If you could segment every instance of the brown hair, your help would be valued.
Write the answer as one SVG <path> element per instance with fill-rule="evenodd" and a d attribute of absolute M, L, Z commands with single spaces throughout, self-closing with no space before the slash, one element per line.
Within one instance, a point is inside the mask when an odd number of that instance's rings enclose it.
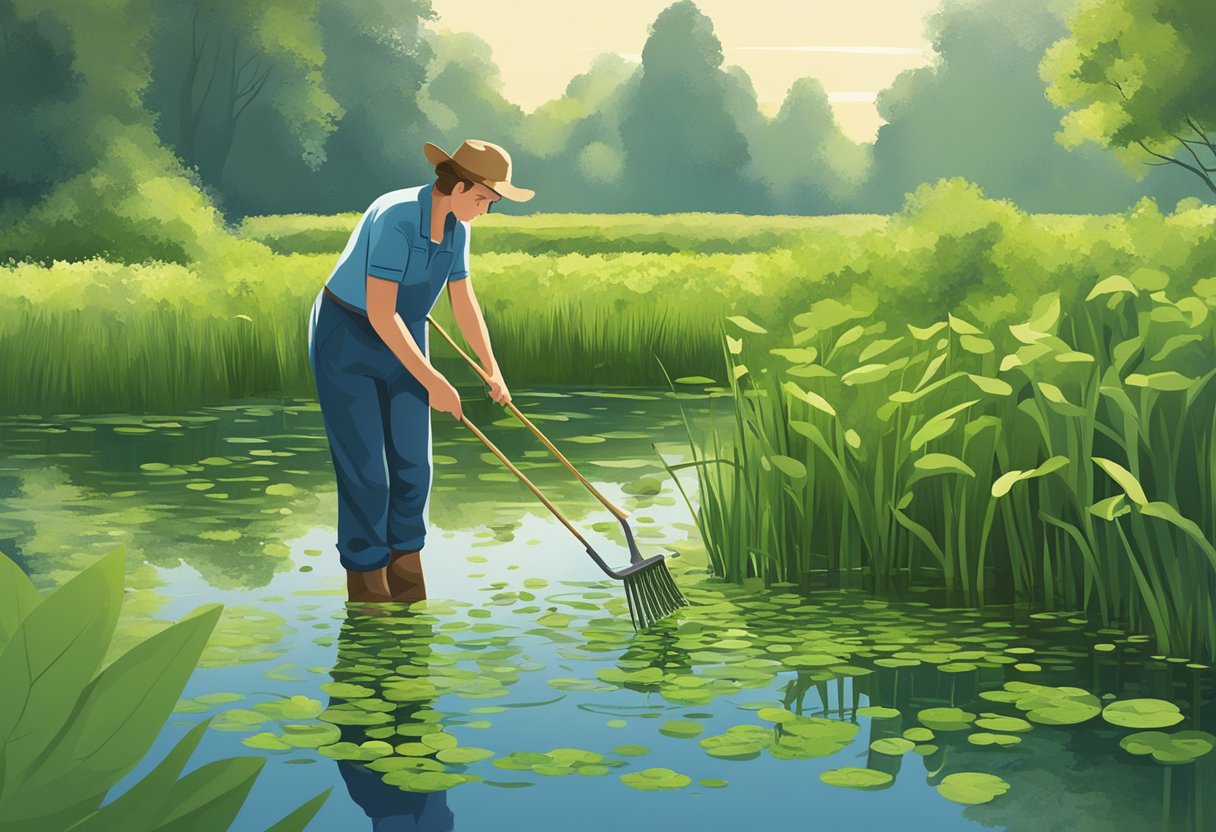
<path fill-rule="evenodd" d="M 475 183 L 473 179 L 468 178 L 464 171 L 450 161 L 444 161 L 435 167 L 436 179 L 434 189 L 445 196 L 451 194 L 456 184 L 463 183 L 466 191 L 470 190 Z"/>

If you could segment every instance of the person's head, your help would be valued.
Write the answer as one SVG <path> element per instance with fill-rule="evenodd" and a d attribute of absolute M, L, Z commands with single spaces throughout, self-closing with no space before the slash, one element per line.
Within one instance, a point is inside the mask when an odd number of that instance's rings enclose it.
<path fill-rule="evenodd" d="M 469 177 L 467 173 L 450 161 L 445 161 L 436 166 L 435 192 L 450 197 L 449 208 L 459 221 L 469 221 L 490 211 L 494 202 L 500 200 L 502 196 L 488 186 Z"/>
<path fill-rule="evenodd" d="M 488 141 L 471 139 L 463 142 L 454 154 L 450 155 L 432 143 L 424 143 L 424 151 L 427 158 L 435 166 L 436 176 L 434 191 L 449 199 L 449 209 L 460 221 L 468 221 L 489 211 L 494 202 L 503 197 L 522 202 L 532 199 L 534 191 L 516 186 L 511 181 L 511 157 L 505 149 Z"/>

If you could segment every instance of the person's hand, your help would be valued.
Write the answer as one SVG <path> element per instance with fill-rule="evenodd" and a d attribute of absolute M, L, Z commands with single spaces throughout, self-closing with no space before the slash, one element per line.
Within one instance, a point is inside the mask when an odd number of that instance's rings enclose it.
<path fill-rule="evenodd" d="M 491 398 L 496 402 L 505 405 L 511 402 L 511 395 L 504 382 L 500 370 L 496 370 L 493 375 L 491 375 L 487 383 L 489 385 Z"/>
<path fill-rule="evenodd" d="M 429 404 L 433 409 L 448 413 L 454 416 L 458 421 L 463 420 L 463 412 L 459 394 L 455 388 L 444 377 L 439 377 L 428 389 Z"/>

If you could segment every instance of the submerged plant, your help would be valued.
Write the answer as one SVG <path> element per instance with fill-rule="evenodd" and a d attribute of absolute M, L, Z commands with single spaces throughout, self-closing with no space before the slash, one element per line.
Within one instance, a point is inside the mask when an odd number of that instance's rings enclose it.
<path fill-rule="evenodd" d="M 101 670 L 102 662 L 114 633 L 124 592 L 124 558 L 120 549 L 103 557 L 50 595 L 42 597 L 17 563 L 0 554 L 0 793 L 0 830 L 98 832 L 102 830 L 225 829 L 237 816 L 265 761 L 259 757 L 240 757 L 211 761 L 180 777 L 208 723 L 194 726 L 150 773 L 108 804 L 109 791 L 146 755 L 175 706 L 221 613 L 222 605 L 208 605 L 139 644 Z M 327 789 L 272 826 L 272 832 L 304 829 L 328 796 Z"/>

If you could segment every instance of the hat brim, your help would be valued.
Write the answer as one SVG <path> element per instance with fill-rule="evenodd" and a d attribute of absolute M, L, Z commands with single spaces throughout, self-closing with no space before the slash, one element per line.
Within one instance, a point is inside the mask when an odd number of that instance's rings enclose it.
<path fill-rule="evenodd" d="M 507 181 L 500 181 L 488 180 L 469 171 L 454 161 L 451 156 L 433 143 L 427 142 L 424 145 L 424 153 L 429 162 L 434 165 L 438 165 L 444 162 L 449 162 L 468 178 L 485 185 L 504 197 L 513 201 L 524 202 L 529 201 L 535 194 L 534 190 L 518 187 Z"/>

